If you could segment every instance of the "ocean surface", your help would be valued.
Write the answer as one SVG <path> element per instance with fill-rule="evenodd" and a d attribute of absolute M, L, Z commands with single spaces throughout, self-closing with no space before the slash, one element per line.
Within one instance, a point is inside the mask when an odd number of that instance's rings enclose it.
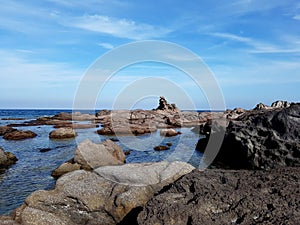
<path fill-rule="evenodd" d="M 27 196 L 34 191 L 39 189 L 48 190 L 53 188 L 55 184 L 55 180 L 50 176 L 52 171 L 64 162 L 72 158 L 77 145 L 85 139 L 89 139 L 97 143 L 113 137 L 98 135 L 95 131 L 100 128 L 82 129 L 75 129 L 78 135 L 75 139 L 61 140 L 49 140 L 49 133 L 54 130 L 53 126 L 44 125 L 42 126 L 37 126 L 15 127 L 20 130 L 31 130 L 37 134 L 35 138 L 18 141 L 9 141 L 0 136 L 0 146 L 6 151 L 12 152 L 18 159 L 17 163 L 11 166 L 3 173 L 0 172 L 0 215 L 7 214 L 22 204 Z M 172 137 L 162 138 L 159 134 L 159 130 L 155 133 L 134 137 L 127 136 L 123 137 L 118 137 L 119 141 L 117 143 L 122 147 L 124 151 L 131 150 L 130 154 L 126 158 L 126 163 L 135 162 L 155 162 L 165 160 L 171 161 L 178 160 L 187 162 L 198 167 L 202 156 L 201 153 L 194 150 L 199 137 L 198 135 L 191 131 L 191 128 L 176 129 L 183 134 Z M 21 123 L 44 116 L 52 116 L 62 112 L 67 112 L 71 114 L 72 110 L 0 110 L 0 126 L 16 123 Z M 165 145 L 167 142 L 172 144 L 170 150 L 155 152 L 153 148 L 158 145 Z M 46 152 L 41 152 L 40 149 L 51 149 Z M 94 114 L 94 111 L 87 112 L 83 112 Z M 88 123 L 87 121 L 81 122 L 77 123 Z M 17 120 L 12 118 L 20 118 Z"/>

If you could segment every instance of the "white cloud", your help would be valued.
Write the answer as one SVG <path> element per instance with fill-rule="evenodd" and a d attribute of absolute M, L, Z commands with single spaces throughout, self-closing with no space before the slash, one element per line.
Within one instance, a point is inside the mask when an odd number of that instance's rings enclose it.
<path fill-rule="evenodd" d="M 300 20 L 300 14 L 296 15 L 293 17 L 293 19 L 298 20 Z"/>
<path fill-rule="evenodd" d="M 95 32 L 111 35 L 115 37 L 124 38 L 135 40 L 151 39 L 154 38 L 162 37 L 168 34 L 171 30 L 162 27 L 158 27 L 151 25 L 142 23 L 138 23 L 132 20 L 114 18 L 106 16 L 100 15 L 87 15 L 73 18 L 68 18 L 63 24 L 71 27 L 75 27 Z"/>
<path fill-rule="evenodd" d="M 109 49 L 109 50 L 114 48 L 114 46 L 112 44 L 108 43 L 99 43 L 97 44 L 103 48 L 108 49 Z"/>

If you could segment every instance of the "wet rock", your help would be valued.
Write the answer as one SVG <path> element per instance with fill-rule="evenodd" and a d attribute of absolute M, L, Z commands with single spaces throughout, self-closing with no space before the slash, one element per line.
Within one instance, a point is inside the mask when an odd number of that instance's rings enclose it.
<path fill-rule="evenodd" d="M 171 148 L 168 146 L 160 145 L 153 148 L 155 149 L 153 150 L 158 151 L 168 150 Z"/>
<path fill-rule="evenodd" d="M 125 156 L 130 155 L 131 151 L 129 150 L 125 150 L 127 151 L 124 151 Z"/>
<path fill-rule="evenodd" d="M 2 136 L 6 134 L 17 130 L 18 129 L 11 128 L 13 127 L 5 126 L 0 126 L 0 136 Z"/>
<path fill-rule="evenodd" d="M 50 148 L 41 148 L 38 150 L 42 153 L 43 153 L 53 150 Z"/>
<path fill-rule="evenodd" d="M 4 139 L 9 140 L 22 140 L 30 138 L 33 138 L 37 136 L 37 134 L 29 130 L 23 131 L 22 131 L 17 130 L 12 132 L 6 133 L 3 137 Z"/>
<path fill-rule="evenodd" d="M 75 151 L 74 161 L 79 164 L 80 164 L 83 169 L 89 170 L 97 168 L 101 166 L 114 165 L 123 165 L 126 159 L 122 149 L 116 144 L 110 140 L 106 140 L 106 141 L 99 144 L 94 143 L 89 140 L 85 140 L 85 141 L 79 144 Z"/>
<path fill-rule="evenodd" d="M 18 159 L 17 159 L 13 153 L 7 152 L 5 152 L 0 146 L 0 169 L 9 167 L 10 165 L 15 164 Z"/>
<path fill-rule="evenodd" d="M 50 132 L 49 137 L 51 139 L 63 139 L 72 138 L 76 137 L 77 133 L 76 135 L 75 129 L 74 131 L 72 128 L 59 128 L 55 130 Z"/>
<path fill-rule="evenodd" d="M 25 204 L 18 209 L 14 219 L 16 221 L 22 221 L 22 224 L 72 224 L 76 225 L 83 224 L 100 224 L 106 225 L 116 224 L 122 221 L 125 216 L 133 210 L 143 206 L 154 193 L 158 191 L 163 187 L 173 182 L 183 175 L 192 171 L 194 168 L 188 164 L 179 162 L 160 162 L 156 163 L 128 164 L 121 166 L 107 166 L 98 168 L 94 172 L 79 170 L 66 174 L 58 179 L 54 190 L 46 191 L 37 191 L 33 193 L 26 199 Z"/>
<path fill-rule="evenodd" d="M 160 135 L 162 136 L 169 137 L 175 136 L 179 134 L 181 134 L 181 132 L 177 132 L 176 130 L 172 129 L 163 129 L 160 131 Z"/>
<path fill-rule="evenodd" d="M 156 225 L 157 224 L 172 224 L 176 225 L 187 224 L 195 225 L 202 224 L 298 224 L 300 217 L 300 194 L 299 190 L 300 180 L 300 168 L 283 168 L 266 172 L 264 171 L 246 171 L 242 170 L 238 171 L 226 170 L 204 170 L 206 171 L 195 170 L 181 178 L 162 190 L 149 201 L 138 216 L 138 224 Z M 134 224 L 134 219 L 130 224 Z"/>

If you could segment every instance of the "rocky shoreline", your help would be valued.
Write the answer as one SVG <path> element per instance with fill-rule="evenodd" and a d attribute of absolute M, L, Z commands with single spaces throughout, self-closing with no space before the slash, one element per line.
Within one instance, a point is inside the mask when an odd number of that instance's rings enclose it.
<path fill-rule="evenodd" d="M 299 144 L 300 116 L 300 103 L 275 102 L 270 106 L 259 104 L 252 110 L 236 109 L 218 113 L 181 112 L 174 104 L 169 104 L 161 96 L 158 108 L 153 110 L 115 111 L 103 110 L 95 115 L 73 114 L 62 113 L 50 118 L 41 118 L 21 124 L 12 124 L 5 128 L 0 129 L 2 136 L 17 131 L 11 127 L 49 125 L 58 126 L 61 135 L 54 138 L 74 138 L 73 121 L 90 121 L 92 126 L 103 125 L 96 133 L 108 135 L 140 135 L 162 129 L 161 136 L 179 135 L 170 129 L 178 127 L 194 127 L 196 132 L 207 137 L 200 139 L 196 148 L 203 153 L 210 136 L 218 134 L 221 129 L 225 129 L 225 137 L 220 150 L 211 168 L 203 171 L 183 162 L 166 162 L 125 164 L 126 157 L 122 149 L 115 143 L 109 140 L 98 144 L 86 141 L 77 146 L 74 158 L 61 165 L 52 175 L 58 178 L 54 189 L 47 191 L 40 190 L 31 194 L 21 207 L 17 208 L 10 216 L 0 216 L 0 224 L 167 224 L 296 224 L 300 219 L 300 148 Z M 227 118 L 225 126 L 218 125 L 218 119 Z M 66 135 L 66 129 L 73 135 Z M 214 121 L 217 126 L 211 126 Z"/>

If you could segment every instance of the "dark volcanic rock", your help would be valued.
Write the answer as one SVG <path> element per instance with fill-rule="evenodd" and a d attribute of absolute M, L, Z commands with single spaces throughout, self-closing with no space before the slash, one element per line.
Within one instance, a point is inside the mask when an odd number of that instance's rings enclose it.
<path fill-rule="evenodd" d="M 21 140 L 31 138 L 33 138 L 37 136 L 37 134 L 29 130 L 23 131 L 22 131 L 17 130 L 12 132 L 6 133 L 3 137 L 4 139 L 9 140 Z"/>
<path fill-rule="evenodd" d="M 286 166 L 300 166 L 300 138 L 299 134 L 300 128 L 300 103 L 298 103 L 286 108 L 277 108 L 268 110 L 250 111 L 230 122 L 226 130 L 224 141 L 215 162 L 217 163 L 221 163 L 232 168 L 265 169 Z"/>
<path fill-rule="evenodd" d="M 169 104 L 166 99 L 162 96 L 161 96 L 159 100 L 159 105 L 156 109 L 156 110 L 171 111 L 179 111 L 175 104 Z"/>
<path fill-rule="evenodd" d="M 191 225 L 206 224 L 293 224 L 299 224 L 300 216 L 300 168 L 286 168 L 267 171 L 242 171 L 207 170 L 205 171 L 195 170 L 181 178 L 161 191 L 148 202 L 138 217 L 138 224 L 156 225 L 163 224 L 169 224 L 178 225 L 187 224 Z"/>

